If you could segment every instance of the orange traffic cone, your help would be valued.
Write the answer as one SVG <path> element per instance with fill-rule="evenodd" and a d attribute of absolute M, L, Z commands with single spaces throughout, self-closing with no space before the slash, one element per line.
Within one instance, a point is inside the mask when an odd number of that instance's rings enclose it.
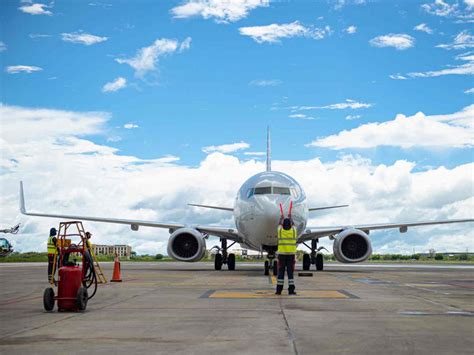
<path fill-rule="evenodd" d="M 114 282 L 122 282 L 121 275 L 121 269 L 119 260 L 117 254 L 115 254 L 114 267 L 113 275 L 111 280 L 109 281 Z"/>

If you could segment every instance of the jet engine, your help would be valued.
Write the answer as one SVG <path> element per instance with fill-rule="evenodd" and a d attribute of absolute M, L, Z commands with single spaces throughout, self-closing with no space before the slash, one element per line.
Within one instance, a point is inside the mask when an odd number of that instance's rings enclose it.
<path fill-rule="evenodd" d="M 370 240 L 367 234 L 361 230 L 351 228 L 343 231 L 336 236 L 333 246 L 333 250 L 336 260 L 342 263 L 352 263 L 361 262 L 367 260 L 372 253 L 372 248 Z"/>
<path fill-rule="evenodd" d="M 169 256 L 178 261 L 190 262 L 199 261 L 204 257 L 206 249 L 206 245 L 204 237 L 200 232 L 192 228 L 180 228 L 173 232 L 169 238 L 167 250 Z"/>

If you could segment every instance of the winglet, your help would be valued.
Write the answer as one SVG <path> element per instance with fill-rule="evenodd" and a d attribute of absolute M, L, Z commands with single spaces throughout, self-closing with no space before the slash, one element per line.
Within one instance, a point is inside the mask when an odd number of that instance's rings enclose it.
<path fill-rule="evenodd" d="M 23 182 L 21 180 L 20 183 L 20 212 L 23 214 L 27 214 L 25 206 L 25 202 L 23 186 Z"/>
<path fill-rule="evenodd" d="M 270 126 L 267 126 L 267 142 L 266 161 L 266 170 L 267 172 L 271 171 L 271 141 L 270 130 Z"/>

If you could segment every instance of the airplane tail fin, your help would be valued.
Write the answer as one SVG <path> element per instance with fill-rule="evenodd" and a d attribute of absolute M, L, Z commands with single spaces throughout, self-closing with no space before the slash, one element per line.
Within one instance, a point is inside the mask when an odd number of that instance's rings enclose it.
<path fill-rule="evenodd" d="M 271 171 L 271 139 L 270 132 L 270 128 L 268 125 L 267 130 L 267 141 L 266 160 L 266 170 L 267 172 Z"/>
<path fill-rule="evenodd" d="M 23 182 L 21 180 L 20 182 L 20 211 L 22 214 L 26 214 L 25 202 L 23 186 Z"/>

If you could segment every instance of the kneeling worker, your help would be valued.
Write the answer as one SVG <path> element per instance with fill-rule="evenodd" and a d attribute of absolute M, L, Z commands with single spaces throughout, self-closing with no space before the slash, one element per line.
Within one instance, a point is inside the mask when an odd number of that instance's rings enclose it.
<path fill-rule="evenodd" d="M 294 269 L 297 244 L 297 229 L 293 226 L 290 218 L 285 218 L 283 221 L 283 226 L 278 226 L 278 273 L 276 295 L 281 295 L 284 285 L 285 269 L 288 276 L 288 290 L 290 295 L 296 295 L 293 273 Z"/>

